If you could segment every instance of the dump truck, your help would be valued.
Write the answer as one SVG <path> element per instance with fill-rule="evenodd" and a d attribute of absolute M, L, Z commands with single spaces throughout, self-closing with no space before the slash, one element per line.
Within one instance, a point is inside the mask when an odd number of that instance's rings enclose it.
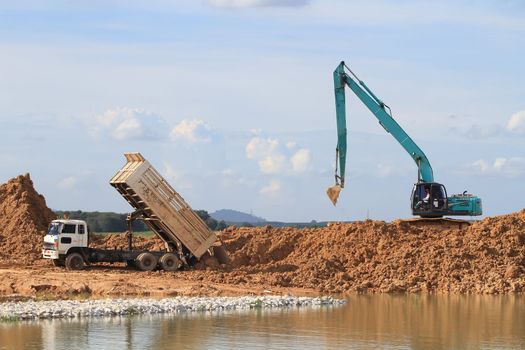
<path fill-rule="evenodd" d="M 52 260 L 56 266 L 65 266 L 70 269 L 82 269 L 87 264 L 103 262 L 123 262 L 144 271 L 149 271 L 157 268 L 167 271 L 173 271 L 193 265 L 206 254 L 215 255 L 220 262 L 227 262 L 227 253 L 216 235 L 157 171 L 140 153 L 125 153 L 126 163 L 109 182 L 135 210 L 127 216 L 127 230 L 128 244 L 127 249 L 98 249 L 89 246 L 89 237 L 91 233 L 85 221 L 81 220 L 61 219 L 52 221 L 44 238 L 43 257 Z M 158 251 L 138 250 L 133 248 L 133 237 L 132 224 L 134 220 L 142 220 L 152 232 L 164 242 L 165 248 Z"/>

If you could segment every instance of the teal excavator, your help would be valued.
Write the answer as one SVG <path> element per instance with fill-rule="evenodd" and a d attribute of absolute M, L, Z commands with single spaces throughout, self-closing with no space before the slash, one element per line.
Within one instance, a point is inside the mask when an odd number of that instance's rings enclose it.
<path fill-rule="evenodd" d="M 327 189 L 327 195 L 335 206 L 341 190 L 345 184 L 345 172 L 347 145 L 346 113 L 345 98 L 345 86 L 349 87 L 352 92 L 359 98 L 378 120 L 380 125 L 395 138 L 416 163 L 418 170 L 418 181 L 413 187 L 411 197 L 411 206 L 412 214 L 427 218 L 439 218 L 445 215 L 462 216 L 474 216 L 482 214 L 481 198 L 465 192 L 448 197 L 445 186 L 434 181 L 433 171 L 429 161 L 424 153 L 393 118 L 390 108 L 375 95 L 348 67 L 345 63 L 341 62 L 333 73 L 334 82 L 338 139 L 336 153 L 335 185 Z"/>

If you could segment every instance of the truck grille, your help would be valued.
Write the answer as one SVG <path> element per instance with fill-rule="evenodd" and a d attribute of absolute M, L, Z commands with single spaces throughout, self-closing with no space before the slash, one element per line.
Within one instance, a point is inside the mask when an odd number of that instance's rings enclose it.
<path fill-rule="evenodd" d="M 55 250 L 55 247 L 53 243 L 44 242 L 43 248 L 47 250 Z"/>

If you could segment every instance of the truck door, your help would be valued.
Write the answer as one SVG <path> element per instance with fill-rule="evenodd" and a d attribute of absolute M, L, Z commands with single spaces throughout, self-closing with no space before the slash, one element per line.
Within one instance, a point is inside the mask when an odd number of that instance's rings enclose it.
<path fill-rule="evenodd" d="M 78 224 L 77 227 L 77 246 L 80 247 L 87 247 L 88 245 L 88 233 L 84 224 Z"/>
<path fill-rule="evenodd" d="M 59 253 L 62 254 L 66 254 L 69 248 L 77 246 L 78 240 L 76 232 L 77 226 L 76 224 L 70 224 L 66 223 L 63 224 L 61 233 L 59 236 L 59 248 L 60 246 Z"/>

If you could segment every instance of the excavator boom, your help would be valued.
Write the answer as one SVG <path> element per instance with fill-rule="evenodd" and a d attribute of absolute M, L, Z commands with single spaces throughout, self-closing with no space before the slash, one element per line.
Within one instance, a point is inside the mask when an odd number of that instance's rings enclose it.
<path fill-rule="evenodd" d="M 392 116 L 389 107 L 383 102 L 368 88 L 366 84 L 357 77 L 342 61 L 335 70 L 333 74 L 336 109 L 336 114 L 338 141 L 336 151 L 336 184 L 327 190 L 328 195 L 335 206 L 340 190 L 344 187 L 347 146 L 346 112 L 345 91 L 345 86 L 348 86 L 373 114 L 378 120 L 379 124 L 399 142 L 399 143 L 414 160 L 418 168 L 418 180 L 424 182 L 433 182 L 434 180 L 432 168 L 428 159 L 424 153 L 395 120 Z"/>
<path fill-rule="evenodd" d="M 342 60 L 333 73 L 336 110 L 337 132 L 338 137 L 336 151 L 335 185 L 327 189 L 327 194 L 334 206 L 345 183 L 345 176 L 347 143 L 345 85 L 351 90 L 375 116 L 379 123 L 388 133 L 392 135 L 416 163 L 418 170 L 418 181 L 414 188 L 412 196 L 412 208 L 413 214 L 428 217 L 439 217 L 447 214 L 456 215 L 481 215 L 481 198 L 469 194 L 446 196 L 446 191 L 443 185 L 434 182 L 433 170 L 427 157 L 418 145 L 408 135 L 392 116 L 390 108 L 373 93 L 364 82 L 357 77 Z"/>

